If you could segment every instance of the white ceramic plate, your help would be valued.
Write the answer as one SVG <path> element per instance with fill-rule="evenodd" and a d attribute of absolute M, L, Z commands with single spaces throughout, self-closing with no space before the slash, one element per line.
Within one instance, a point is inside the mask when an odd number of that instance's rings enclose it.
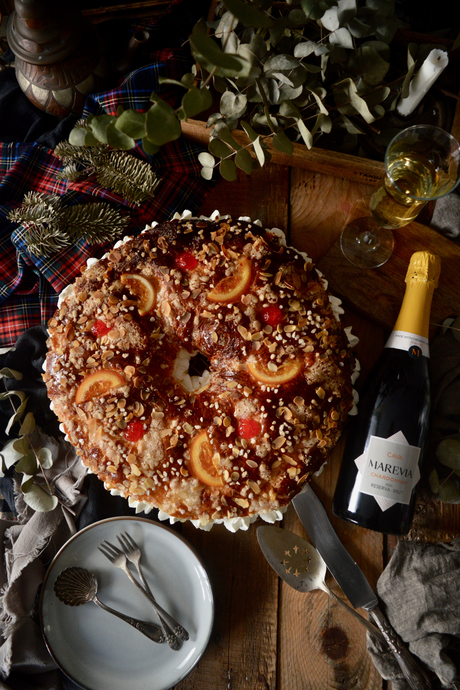
<path fill-rule="evenodd" d="M 86 690 L 125 690 L 131 686 L 139 690 L 169 690 L 187 675 L 197 663 L 207 646 L 213 623 L 214 608 L 211 585 L 200 559 L 182 537 L 169 528 L 146 519 L 125 517 L 104 520 L 93 524 L 79 532 L 64 545 L 51 563 L 44 581 L 41 598 L 41 617 L 42 629 L 48 649 L 56 662 L 66 675 Z M 121 569 L 114 567 L 96 547 L 104 540 L 117 544 L 116 534 L 127 531 L 142 549 L 143 556 L 141 562 L 145 576 L 157 601 L 186 628 L 190 636 L 178 652 L 171 650 L 166 643 L 156 644 L 134 628 L 91 602 L 77 607 L 68 606 L 59 601 L 54 592 L 54 582 L 61 571 L 70 566 L 84 567 L 96 574 L 99 585 L 97 596 L 104 603 L 128 615 L 154 623 L 158 622 L 154 609 Z"/>

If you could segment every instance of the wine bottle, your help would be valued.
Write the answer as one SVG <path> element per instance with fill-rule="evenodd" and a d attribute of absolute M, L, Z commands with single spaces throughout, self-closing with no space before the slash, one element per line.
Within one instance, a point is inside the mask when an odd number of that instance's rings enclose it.
<path fill-rule="evenodd" d="M 440 259 L 434 254 L 423 251 L 412 255 L 406 277 L 406 289 L 398 318 L 383 351 L 363 385 L 358 406 L 358 414 L 351 419 L 341 467 L 333 501 L 333 511 L 336 516 L 366 528 L 384 533 L 402 535 L 409 531 L 415 507 L 416 493 L 428 433 L 430 410 L 430 388 L 428 367 L 429 353 L 429 320 L 432 297 L 440 275 Z"/>

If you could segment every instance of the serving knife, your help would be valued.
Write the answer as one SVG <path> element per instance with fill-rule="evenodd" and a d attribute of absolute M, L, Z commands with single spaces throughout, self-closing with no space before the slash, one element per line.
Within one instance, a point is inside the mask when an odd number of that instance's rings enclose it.
<path fill-rule="evenodd" d="M 415 659 L 379 608 L 377 596 L 369 584 L 362 570 L 349 554 L 338 537 L 321 502 L 309 484 L 303 491 L 294 498 L 292 502 L 295 509 L 312 542 L 326 563 L 329 570 L 355 609 L 361 607 L 368 611 L 382 633 L 390 650 L 398 663 L 405 678 L 412 690 L 431 690 L 432 686 L 428 676 Z"/>

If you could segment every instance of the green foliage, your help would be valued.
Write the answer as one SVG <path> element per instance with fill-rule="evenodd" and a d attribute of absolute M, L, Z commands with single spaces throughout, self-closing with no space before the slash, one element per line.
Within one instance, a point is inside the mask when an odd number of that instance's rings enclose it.
<path fill-rule="evenodd" d="M 8 442 L 3 448 L 0 454 L 0 476 L 4 476 L 4 471 L 14 466 L 17 475 L 21 475 L 20 482 L 21 489 L 25 503 L 37 512 L 47 512 L 53 510 L 58 504 L 58 499 L 54 494 L 53 489 L 46 478 L 45 471 L 50 469 L 53 464 L 52 452 L 47 448 L 38 448 L 34 447 L 31 437 L 36 427 L 35 419 L 31 412 L 25 414 L 27 399 L 22 391 L 9 391 L 5 379 L 22 379 L 22 373 L 5 368 L 0 371 L 0 378 L 3 379 L 4 392 L 0 394 L 0 399 L 10 399 L 13 412 L 6 429 L 6 433 L 9 434 L 13 426 L 19 422 L 19 437 Z M 22 403 L 17 407 L 14 401 L 16 396 Z"/>
<path fill-rule="evenodd" d="M 401 22 L 394 16 L 394 0 L 367 0 L 364 4 L 353 0 L 288 0 L 282 3 L 271 0 L 221 0 L 213 22 L 198 21 L 190 38 L 190 49 L 196 64 L 195 74 L 185 74 L 181 80 L 162 80 L 185 89 L 180 106 L 174 109 L 155 94 L 151 95 L 152 105 L 144 114 L 131 111 L 118 113 L 116 117 L 105 115 L 89 118 L 85 134 L 80 127 L 71 132 L 70 142 L 78 146 L 93 146 L 95 141 L 127 149 L 131 141 L 141 140 L 145 151 L 152 155 L 164 144 L 181 136 L 181 121 L 208 111 L 218 99 L 218 109 L 208 117 L 207 125 L 211 130 L 209 149 L 212 158 L 200 156 L 203 177 L 210 180 L 216 166 L 227 180 L 235 179 L 237 167 L 248 174 L 269 160 L 268 145 L 291 156 L 295 141 L 312 148 L 319 138 L 333 131 L 343 133 L 344 141 L 354 141 L 368 126 L 394 108 L 402 88 L 407 90 L 410 79 L 418 63 L 415 47 L 411 44 L 408 51 L 407 78 L 404 69 L 392 74 L 390 43 Z M 251 128 L 250 142 L 243 147 L 228 141 L 230 133 L 236 129 L 246 129 L 244 122 Z M 114 130 L 123 135 L 118 145 L 113 135 Z"/>
<path fill-rule="evenodd" d="M 113 241 L 119 238 L 129 221 L 129 217 L 121 214 L 106 202 L 98 202 L 87 204 L 82 204 L 66 207 L 61 197 L 37 192 L 29 192 L 24 198 L 22 205 L 8 214 L 8 218 L 22 226 L 21 232 L 29 252 L 37 256 L 48 256 L 70 245 L 80 238 L 84 238 L 90 244 Z"/>

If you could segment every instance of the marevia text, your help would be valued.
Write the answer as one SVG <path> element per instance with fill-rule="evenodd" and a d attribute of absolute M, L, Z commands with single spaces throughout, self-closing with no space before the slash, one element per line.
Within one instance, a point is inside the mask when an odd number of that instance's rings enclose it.
<path fill-rule="evenodd" d="M 407 483 L 396 478 L 399 477 L 409 479 L 413 478 L 412 470 L 388 463 L 385 463 L 369 459 L 369 465 L 375 472 L 371 472 L 371 476 L 375 476 L 381 479 L 386 479 L 390 481 L 398 481 L 401 483 Z M 389 476 L 384 477 L 380 474 L 376 474 L 376 472 L 382 472 Z"/>

